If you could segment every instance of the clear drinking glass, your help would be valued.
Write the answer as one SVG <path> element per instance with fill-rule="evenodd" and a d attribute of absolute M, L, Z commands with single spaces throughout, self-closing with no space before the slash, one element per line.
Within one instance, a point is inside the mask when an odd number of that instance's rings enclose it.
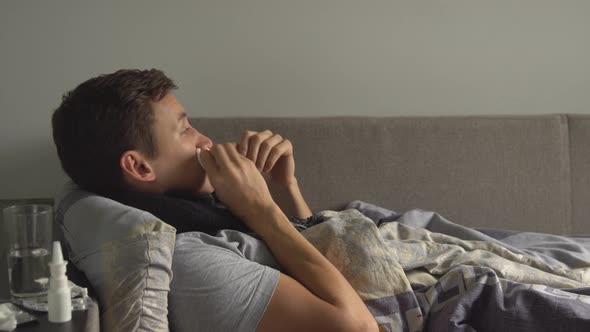
<path fill-rule="evenodd" d="M 3 212 L 5 227 L 9 234 L 8 261 L 8 272 L 11 297 L 16 301 L 45 294 L 48 286 L 49 270 L 48 264 L 51 258 L 53 211 L 51 205 L 33 204 L 27 205 L 17 205 L 5 208 Z"/>

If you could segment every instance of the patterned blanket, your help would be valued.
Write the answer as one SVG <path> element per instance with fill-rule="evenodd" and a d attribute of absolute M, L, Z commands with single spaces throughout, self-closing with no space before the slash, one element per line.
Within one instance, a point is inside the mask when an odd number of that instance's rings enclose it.
<path fill-rule="evenodd" d="M 301 233 L 340 270 L 362 298 L 378 322 L 381 331 L 590 331 L 590 242 L 582 238 L 577 245 L 582 248 L 560 258 L 559 250 L 531 252 L 503 242 L 479 231 L 456 225 L 436 214 L 423 212 L 403 215 L 363 202 L 357 201 L 349 204 L 350 209 L 342 211 L 323 211 L 321 223 Z M 572 241 L 564 236 L 563 241 Z"/>

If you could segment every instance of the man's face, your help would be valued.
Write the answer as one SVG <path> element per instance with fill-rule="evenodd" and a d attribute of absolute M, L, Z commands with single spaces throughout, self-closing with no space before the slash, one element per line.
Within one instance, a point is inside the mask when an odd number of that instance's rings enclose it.
<path fill-rule="evenodd" d="M 167 192 L 173 191 L 193 194 L 214 192 L 213 188 L 206 173 L 199 163 L 196 154 L 196 148 L 206 149 L 211 147 L 213 143 L 209 138 L 199 132 L 191 126 L 183 107 L 172 93 L 168 93 L 163 99 L 152 104 L 155 118 L 153 131 L 155 135 L 158 152 L 156 158 L 150 161 L 156 175 L 156 181 L 161 189 Z"/>

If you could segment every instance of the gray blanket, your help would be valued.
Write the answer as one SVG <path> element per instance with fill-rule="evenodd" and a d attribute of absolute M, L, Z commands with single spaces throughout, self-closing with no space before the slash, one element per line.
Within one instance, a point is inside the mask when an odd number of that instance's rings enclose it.
<path fill-rule="evenodd" d="M 359 294 L 379 323 L 381 331 L 590 331 L 590 239 L 541 234 L 467 228 L 453 223 L 433 212 L 414 210 L 402 214 L 360 201 L 349 203 L 345 211 L 321 211 L 323 222 L 302 232 L 307 239 L 339 269 Z"/>

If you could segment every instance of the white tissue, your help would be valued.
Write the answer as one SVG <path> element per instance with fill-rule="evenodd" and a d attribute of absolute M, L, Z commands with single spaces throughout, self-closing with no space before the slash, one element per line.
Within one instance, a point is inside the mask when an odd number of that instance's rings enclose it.
<path fill-rule="evenodd" d="M 201 152 L 201 149 L 199 148 L 197 148 L 197 158 L 201 166 L 204 168 L 203 165 L 203 163 L 200 156 Z"/>
<path fill-rule="evenodd" d="M 14 311 L 10 309 L 12 305 L 8 303 L 4 303 L 6 304 L 0 304 L 0 331 L 11 331 L 15 329 L 16 329 L 17 323 L 16 315 Z"/>
<path fill-rule="evenodd" d="M 26 323 L 37 320 L 37 318 L 31 314 L 25 311 L 11 303 L 4 303 L 0 305 L 0 331 L 12 331 L 20 324 Z"/>

